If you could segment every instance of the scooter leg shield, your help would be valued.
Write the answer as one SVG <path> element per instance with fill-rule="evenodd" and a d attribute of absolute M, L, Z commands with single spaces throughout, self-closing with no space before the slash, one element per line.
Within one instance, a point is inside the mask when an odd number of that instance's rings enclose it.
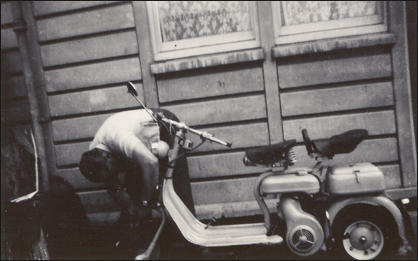
<path fill-rule="evenodd" d="M 300 203 L 298 200 L 288 197 L 281 197 L 280 210 L 286 222 L 287 231 L 286 234 L 286 241 L 290 250 L 297 255 L 302 256 L 309 256 L 314 254 L 322 247 L 324 240 L 324 233 L 321 225 L 314 216 L 302 210 Z"/>

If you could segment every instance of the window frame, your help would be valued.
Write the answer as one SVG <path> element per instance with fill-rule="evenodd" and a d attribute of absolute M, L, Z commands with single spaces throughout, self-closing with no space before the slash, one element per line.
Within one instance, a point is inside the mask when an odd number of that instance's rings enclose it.
<path fill-rule="evenodd" d="M 388 31 L 387 12 L 387 3 L 384 1 L 376 1 L 378 5 L 378 14 L 371 16 L 355 17 L 338 20 L 325 21 L 296 25 L 283 26 L 281 23 L 281 11 L 280 7 L 281 1 L 273 1 L 272 5 L 274 25 L 274 37 L 276 45 L 287 44 L 307 41 L 331 38 L 350 36 L 384 32 Z M 320 26 L 323 27 L 318 30 L 315 28 Z"/>
<path fill-rule="evenodd" d="M 256 1 L 250 1 L 250 13 L 253 30 L 250 32 L 241 32 L 224 34 L 172 41 L 164 43 L 160 32 L 160 24 L 158 12 L 158 1 L 146 1 L 149 25 L 154 56 L 155 61 L 169 60 L 179 58 L 183 58 L 193 56 L 231 51 L 241 50 L 260 47 L 260 43 L 257 6 Z"/>

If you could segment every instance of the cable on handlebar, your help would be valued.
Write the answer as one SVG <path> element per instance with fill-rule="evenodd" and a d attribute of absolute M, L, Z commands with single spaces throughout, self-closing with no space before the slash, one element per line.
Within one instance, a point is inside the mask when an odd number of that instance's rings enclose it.
<path fill-rule="evenodd" d="M 174 159 L 170 162 L 167 164 L 171 165 L 171 163 L 185 156 L 186 156 L 187 151 L 183 153 L 176 158 Z M 193 151 L 200 147 L 206 140 L 204 139 L 202 139 L 201 143 L 200 143 L 193 148 L 189 150 L 189 152 Z"/>

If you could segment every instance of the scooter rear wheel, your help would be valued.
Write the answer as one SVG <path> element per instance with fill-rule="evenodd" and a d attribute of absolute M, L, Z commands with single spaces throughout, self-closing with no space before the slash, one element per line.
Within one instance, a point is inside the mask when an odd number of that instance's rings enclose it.
<path fill-rule="evenodd" d="M 373 213 L 362 212 L 342 218 L 335 224 L 334 229 L 337 247 L 336 252 L 339 254 L 344 253 L 346 257 L 352 258 L 358 260 L 370 260 L 382 257 L 388 255 L 393 245 L 391 241 L 393 238 L 391 228 L 393 228 L 384 215 L 379 215 L 380 210 Z"/>
<path fill-rule="evenodd" d="M 344 249 L 347 254 L 354 258 L 358 260 L 370 260 L 376 258 L 382 251 L 385 243 L 383 231 L 374 223 L 365 219 L 363 220 L 356 221 L 348 225 L 345 229 L 343 233 L 342 244 Z"/>

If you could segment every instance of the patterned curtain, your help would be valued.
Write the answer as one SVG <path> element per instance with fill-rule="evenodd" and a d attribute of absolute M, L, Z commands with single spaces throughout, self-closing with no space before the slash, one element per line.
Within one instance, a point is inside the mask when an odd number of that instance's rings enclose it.
<path fill-rule="evenodd" d="M 158 1 L 158 11 L 161 27 L 161 31 L 163 42 L 187 39 L 199 37 L 216 35 L 239 32 L 251 31 L 252 29 L 249 1 Z"/>
<path fill-rule="evenodd" d="M 282 25 L 294 25 L 324 21 L 336 20 L 348 18 L 368 16 L 377 14 L 377 5 L 376 1 L 281 1 L 282 19 Z"/>

